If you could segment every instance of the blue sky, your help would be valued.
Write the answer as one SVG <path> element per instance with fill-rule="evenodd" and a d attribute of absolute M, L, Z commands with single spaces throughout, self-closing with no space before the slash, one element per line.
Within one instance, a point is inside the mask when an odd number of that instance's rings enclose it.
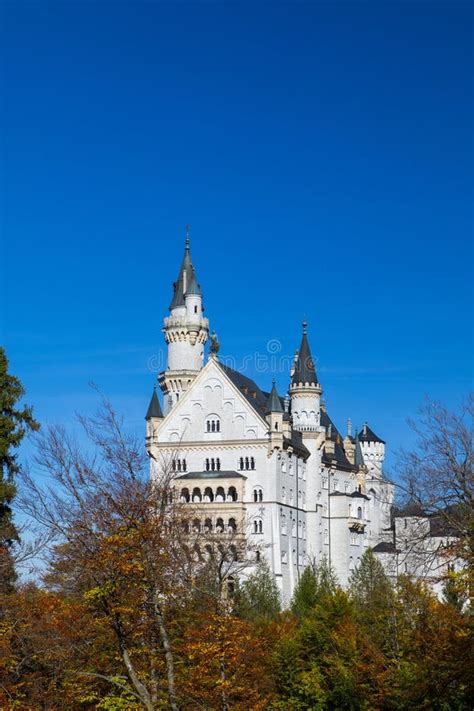
<path fill-rule="evenodd" d="M 191 224 L 192 252 L 212 327 L 218 331 L 223 355 L 249 359 L 246 374 L 256 375 L 255 353 L 268 354 L 268 342 L 278 340 L 278 353 L 289 358 L 299 344 L 302 318 L 308 318 L 310 340 L 330 413 L 343 430 L 348 415 L 360 426 L 365 419 L 389 444 L 389 461 L 401 443 L 411 441 L 405 424 L 428 393 L 454 407 L 472 385 L 472 9 L 469 3 L 416 2 L 250 3 L 36 3 L 12 2 L 1 5 L 2 46 L 1 339 L 41 422 L 71 422 L 75 411 L 90 411 L 96 400 L 87 383 L 94 380 L 124 413 L 127 425 L 141 432 L 163 342 L 161 329 L 182 255 L 185 223 Z M 271 386 L 270 370 L 257 375 L 262 388 Z M 279 371 L 277 383 L 283 393 L 288 379 Z"/>

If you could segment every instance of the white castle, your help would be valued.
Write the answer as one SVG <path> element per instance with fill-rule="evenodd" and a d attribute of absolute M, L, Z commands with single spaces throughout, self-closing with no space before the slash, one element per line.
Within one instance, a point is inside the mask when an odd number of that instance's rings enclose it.
<path fill-rule="evenodd" d="M 160 476 L 160 462 L 169 462 L 177 497 L 199 513 L 199 519 L 192 522 L 199 529 L 226 533 L 244 525 L 248 537 L 258 544 L 256 557 L 265 556 L 281 591 L 284 604 L 288 604 L 300 574 L 308 564 L 326 558 L 334 569 L 341 584 L 345 585 L 367 547 L 373 548 L 393 576 L 400 564 L 391 515 L 394 492 L 393 484 L 384 477 L 385 442 L 365 423 L 359 433 L 352 433 L 349 420 L 346 436 L 342 436 L 328 414 L 322 398 L 323 391 L 312 357 L 305 323 L 292 370 L 287 397 L 279 396 L 274 381 L 269 392 L 260 388 L 253 380 L 219 362 L 217 338 L 212 336 L 209 356 L 205 363 L 205 345 L 209 338 L 209 321 L 204 316 L 202 295 L 191 258 L 189 241 L 186 237 L 184 256 L 163 330 L 168 348 L 167 368 L 158 377 L 163 396 L 162 409 L 155 388 L 147 414 L 147 449 L 151 457 L 152 476 Z"/>

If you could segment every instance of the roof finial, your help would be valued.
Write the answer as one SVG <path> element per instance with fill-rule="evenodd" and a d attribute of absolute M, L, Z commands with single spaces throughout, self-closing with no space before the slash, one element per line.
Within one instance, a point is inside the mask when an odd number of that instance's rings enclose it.
<path fill-rule="evenodd" d="M 305 318 L 302 323 L 303 333 L 305 336 L 307 333 L 307 323 L 306 318 Z"/>
<path fill-rule="evenodd" d="M 186 234 L 185 241 L 185 248 L 188 252 L 190 245 L 190 239 L 189 235 L 190 231 L 190 227 L 189 224 L 186 224 L 185 229 L 185 236 Z"/>
<path fill-rule="evenodd" d="M 348 418 L 347 425 L 347 434 L 349 437 L 352 436 L 352 422 L 351 418 Z"/>

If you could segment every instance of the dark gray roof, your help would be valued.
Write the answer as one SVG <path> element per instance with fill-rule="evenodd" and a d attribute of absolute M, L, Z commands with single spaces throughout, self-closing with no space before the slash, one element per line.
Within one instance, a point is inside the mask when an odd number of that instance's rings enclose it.
<path fill-rule="evenodd" d="M 162 410 L 160 405 L 155 387 L 152 395 L 146 415 L 145 419 L 147 420 L 153 418 L 163 418 Z"/>
<path fill-rule="evenodd" d="M 331 431 L 330 439 L 334 442 L 334 454 L 327 453 L 323 450 L 322 461 L 326 464 L 330 464 L 335 460 L 337 464 L 338 468 L 349 471 L 354 471 L 355 467 L 350 462 L 345 453 L 341 436 L 339 432 L 329 416 L 326 410 L 321 409 L 320 416 L 320 423 L 329 433 L 329 427 Z"/>
<path fill-rule="evenodd" d="M 367 500 L 370 500 L 369 497 L 362 493 L 357 490 L 356 490 L 350 494 L 350 497 L 355 498 L 363 498 Z"/>
<path fill-rule="evenodd" d="M 258 414 L 264 418 L 266 413 L 269 394 L 261 390 L 257 384 L 251 379 L 239 372 L 229 367 L 222 363 L 218 363 L 218 364 L 233 383 L 242 393 Z"/>
<path fill-rule="evenodd" d="M 292 384 L 318 384 L 318 380 L 306 333 L 306 325 L 304 322 L 303 327 L 303 335 L 295 366 L 294 373 L 292 379 Z"/>
<path fill-rule="evenodd" d="M 195 281 L 195 274 L 191 259 L 189 238 L 187 236 L 185 243 L 185 250 L 177 281 L 173 285 L 174 291 L 170 306 L 170 310 L 185 305 L 185 293 L 187 293 L 187 288 L 192 284 L 193 276 Z"/>
<path fill-rule="evenodd" d="M 272 389 L 267 402 L 266 411 L 268 413 L 274 412 L 279 413 L 283 413 L 284 411 L 281 401 L 280 397 L 278 395 L 275 384 L 273 380 Z"/>
<path fill-rule="evenodd" d="M 201 295 L 201 290 L 200 286 L 197 281 L 194 268 L 192 268 L 191 278 L 188 284 L 186 289 L 185 296 L 192 295 Z"/>
<path fill-rule="evenodd" d="M 358 468 L 362 466 L 364 466 L 364 460 L 359 440 L 357 440 L 356 443 L 355 452 L 355 456 L 354 460 L 355 462 L 355 466 Z"/>
<path fill-rule="evenodd" d="M 207 479 L 230 478 L 248 478 L 237 471 L 228 470 L 226 471 L 209 471 L 191 472 L 187 472 L 175 478 L 182 480 L 183 479 Z"/>
<path fill-rule="evenodd" d="M 394 554 L 398 552 L 393 542 L 379 542 L 372 550 L 376 553 L 389 553 Z"/>
<path fill-rule="evenodd" d="M 369 427 L 366 422 L 361 431 L 358 435 L 358 440 L 362 442 L 376 443 L 377 442 L 385 444 L 384 440 L 378 437 Z"/>
<path fill-rule="evenodd" d="M 310 456 L 310 452 L 307 448 L 303 443 L 302 438 L 302 433 L 296 430 L 292 430 L 290 438 L 284 437 L 283 440 L 283 448 L 287 450 L 290 446 L 296 454 L 305 460 Z"/>

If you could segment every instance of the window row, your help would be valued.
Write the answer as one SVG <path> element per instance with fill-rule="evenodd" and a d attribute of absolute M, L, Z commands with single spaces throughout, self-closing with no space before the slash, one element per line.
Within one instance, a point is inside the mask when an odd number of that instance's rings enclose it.
<path fill-rule="evenodd" d="M 180 496 L 181 503 L 198 503 L 203 502 L 207 503 L 218 502 L 234 502 L 238 500 L 237 489 L 233 486 L 231 486 L 225 491 L 224 487 L 220 486 L 214 490 L 210 487 L 206 487 L 202 493 L 200 487 L 194 487 L 192 491 L 185 487 L 181 489 Z"/>
<path fill-rule="evenodd" d="M 287 564 L 288 562 L 288 556 L 287 551 L 282 551 L 281 554 L 281 559 L 282 563 Z M 298 555 L 298 565 L 301 566 L 304 564 L 304 560 L 305 554 L 300 552 Z M 296 565 L 297 562 L 296 557 L 296 551 L 294 548 L 292 551 L 293 555 L 292 557 L 293 561 L 293 565 Z"/>
<path fill-rule="evenodd" d="M 220 432 L 220 420 L 216 419 L 211 419 L 213 420 L 207 420 L 206 425 L 206 431 L 209 432 Z"/>
<path fill-rule="evenodd" d="M 187 470 L 187 466 L 186 459 L 173 459 L 172 462 L 172 471 L 175 472 L 186 472 Z"/>
<path fill-rule="evenodd" d="M 204 465 L 206 471 L 220 471 L 221 466 L 220 459 L 221 458 L 206 458 Z"/>
<path fill-rule="evenodd" d="M 306 540 L 306 523 L 298 520 L 298 537 Z M 288 535 L 288 529 L 286 517 L 285 515 L 282 515 L 281 520 L 281 531 L 282 535 Z M 295 537 L 297 527 L 296 520 L 290 518 L 291 524 L 291 535 Z"/>
<path fill-rule="evenodd" d="M 238 469 L 241 470 L 255 470 L 255 461 L 254 457 L 240 457 L 239 461 L 238 462 Z"/>
<path fill-rule="evenodd" d="M 215 559 L 217 557 L 220 559 L 230 561 L 230 562 L 239 560 L 239 554 L 236 546 L 232 545 L 227 547 L 219 544 L 215 549 L 210 543 L 202 547 L 196 543 L 192 549 L 188 549 L 188 554 L 194 558 L 199 562 Z M 230 585 L 232 579 L 228 579 L 228 584 Z"/>
<path fill-rule="evenodd" d="M 195 533 L 210 533 L 214 532 L 219 533 L 237 533 L 237 523 L 235 518 L 229 518 L 226 523 L 222 517 L 218 517 L 214 523 L 211 518 L 207 518 L 203 521 L 195 517 L 192 522 L 187 521 L 183 523 L 183 531 L 188 534 Z"/>
<path fill-rule="evenodd" d="M 306 498 L 305 493 L 298 489 L 298 504 L 302 506 L 306 506 Z M 293 489 L 289 489 L 288 499 L 288 503 L 292 506 L 294 502 Z M 286 488 L 284 485 L 282 488 L 282 502 L 287 503 L 287 495 Z"/>

